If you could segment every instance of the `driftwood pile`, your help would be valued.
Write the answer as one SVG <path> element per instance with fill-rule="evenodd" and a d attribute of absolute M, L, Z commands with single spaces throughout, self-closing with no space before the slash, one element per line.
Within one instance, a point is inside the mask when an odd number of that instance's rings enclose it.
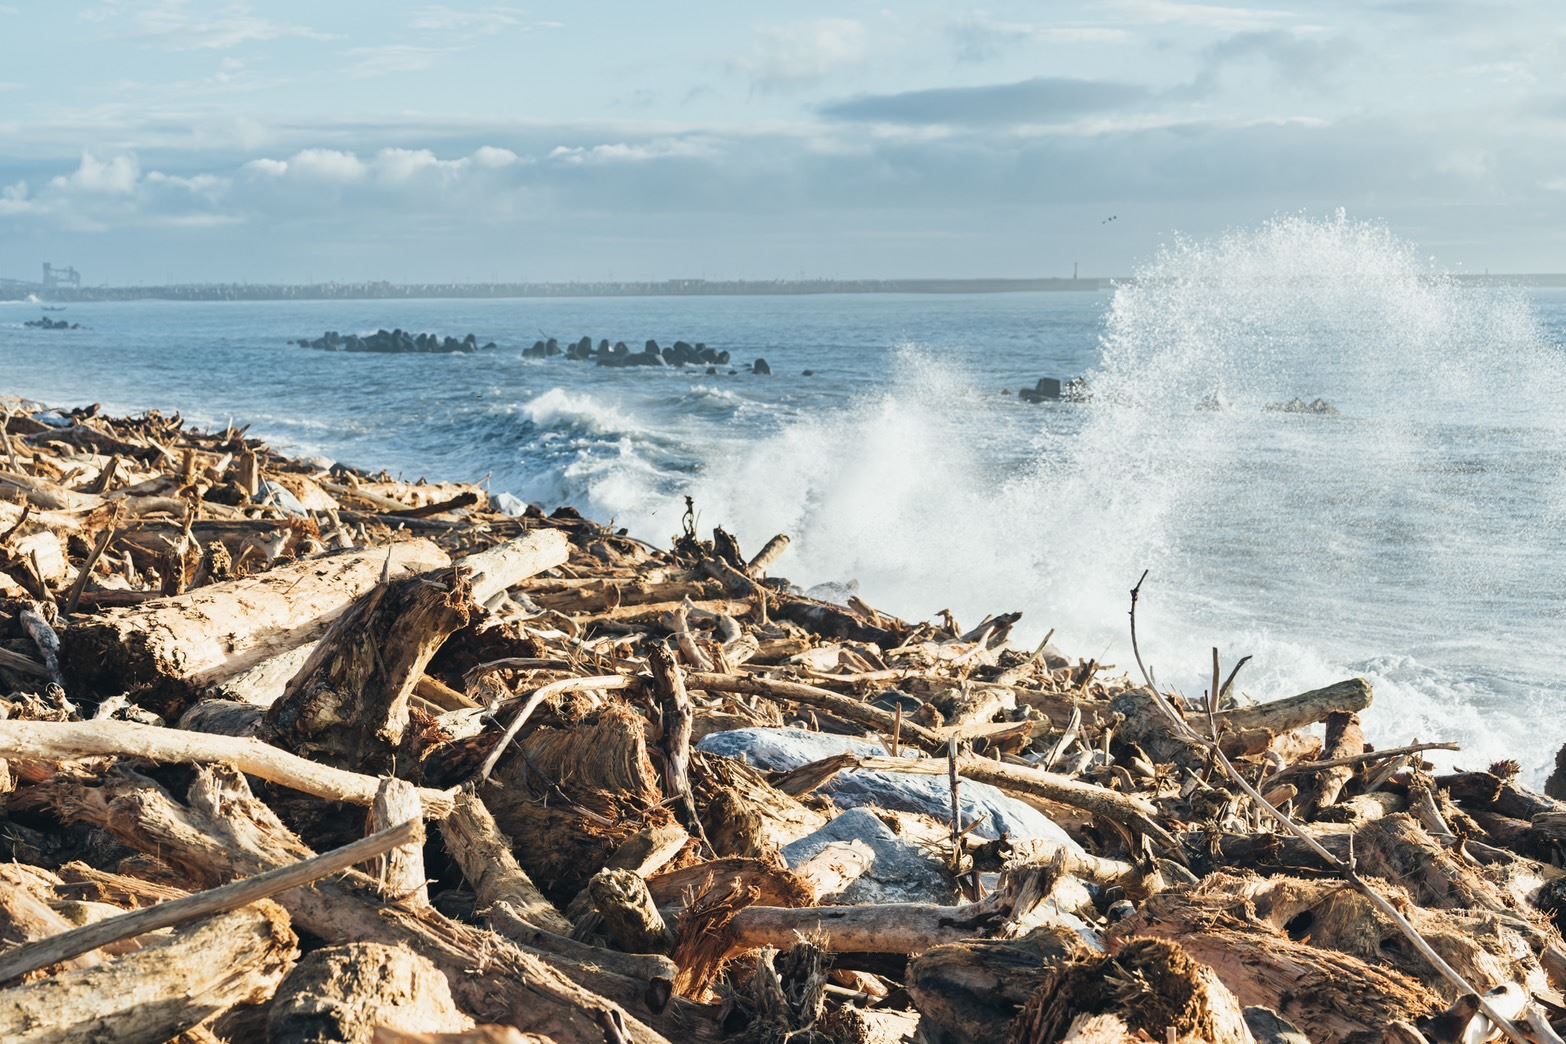
<path fill-rule="evenodd" d="M 1213 1042 L 1554 1040 L 1563 1016 L 1566 804 L 1522 788 L 1513 765 L 1436 775 L 1414 748 L 1371 751 L 1357 719 L 1373 695 L 1358 678 L 1260 704 L 1240 700 L 1213 653 L 1213 700 L 1161 692 L 1094 663 L 1007 645 L 1017 615 L 919 624 L 805 597 L 770 575 L 786 537 L 747 557 L 722 529 L 700 538 L 691 511 L 671 550 L 660 551 L 566 511 L 508 518 L 476 486 L 423 484 L 287 459 L 236 429 L 202 434 L 158 413 L 125 420 L 12 404 L 0 441 L 0 856 L 0 1040 L 159 1041 L 947 1042 Z M 765 749 L 837 752 L 767 769 Z"/>

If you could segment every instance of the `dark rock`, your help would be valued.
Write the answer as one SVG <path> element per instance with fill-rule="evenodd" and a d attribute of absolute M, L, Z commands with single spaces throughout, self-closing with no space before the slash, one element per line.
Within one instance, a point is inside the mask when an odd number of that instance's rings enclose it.
<path fill-rule="evenodd" d="M 1019 390 L 1018 396 L 1021 401 L 1032 403 L 1048 401 L 1058 401 L 1061 397 L 1062 384 L 1057 378 L 1039 378 L 1034 388 L 1024 388 Z"/>
<path fill-rule="evenodd" d="M 758 358 L 753 363 L 751 369 L 752 373 L 758 375 L 772 375 L 771 368 L 764 358 Z"/>
<path fill-rule="evenodd" d="M 1553 772 L 1546 782 L 1544 788 L 1545 794 L 1554 798 L 1566 800 L 1566 746 L 1563 746 L 1556 756 L 1555 767 Z"/>
<path fill-rule="evenodd" d="M 803 370 L 801 375 L 804 377 L 811 377 L 815 376 L 815 371 L 811 369 Z"/>

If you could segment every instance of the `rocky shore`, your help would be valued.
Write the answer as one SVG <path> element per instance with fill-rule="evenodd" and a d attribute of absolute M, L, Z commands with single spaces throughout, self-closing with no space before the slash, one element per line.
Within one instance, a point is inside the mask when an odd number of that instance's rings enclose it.
<path fill-rule="evenodd" d="M 389 331 L 382 329 L 373 334 L 362 337 L 355 334 L 342 335 L 335 331 L 328 331 L 316 339 L 301 339 L 296 342 L 299 346 L 318 350 L 357 353 L 465 353 L 496 349 L 493 341 L 480 345 L 476 336 L 470 333 L 460 340 L 450 336 L 443 337 L 428 333 L 413 334 L 399 328 Z"/>
<path fill-rule="evenodd" d="M 1243 663 L 1212 650 L 1208 692 L 1179 695 L 1120 668 L 1009 640 L 1021 614 L 905 621 L 865 603 L 812 600 L 783 578 L 790 540 L 782 533 L 749 554 L 726 530 L 697 531 L 695 504 L 663 548 L 563 509 L 547 512 L 467 483 L 409 482 L 329 461 L 290 459 L 239 429 L 198 432 L 176 416 L 117 417 L 9 403 L 0 496 L 0 1039 L 21 1041 L 706 1042 L 1358 1042 L 1555 1041 L 1565 1021 L 1566 777 L 1535 794 L 1510 762 L 1439 773 L 1423 758 L 1434 742 L 1373 750 L 1358 719 L 1375 697 L 1363 678 L 1327 679 L 1308 693 L 1247 692 Z"/>

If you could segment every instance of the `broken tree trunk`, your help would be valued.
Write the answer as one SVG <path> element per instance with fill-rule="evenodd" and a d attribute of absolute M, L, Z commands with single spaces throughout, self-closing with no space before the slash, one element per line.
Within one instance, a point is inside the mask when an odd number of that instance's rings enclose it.
<path fill-rule="evenodd" d="M 1219 729 L 1239 733 L 1263 729 L 1277 735 L 1320 722 L 1333 712 L 1355 712 L 1367 709 L 1372 704 L 1373 690 L 1364 678 L 1351 678 L 1320 689 L 1313 690 L 1285 699 L 1233 710 L 1218 712 L 1215 716 Z"/>
<path fill-rule="evenodd" d="M 454 1003 L 446 976 L 425 958 L 407 949 L 372 943 L 351 943 L 317 950 L 301 960 L 282 983 L 270 1007 L 267 1023 L 269 1044 L 316 1044 L 322 1040 L 351 1044 L 372 1044 L 378 1028 L 414 1033 L 458 1032 L 472 1028 L 474 1021 L 461 1013 Z"/>
<path fill-rule="evenodd" d="M 1335 711 L 1326 716 L 1326 739 L 1321 760 L 1329 761 L 1348 757 L 1362 753 L 1366 746 L 1358 715 L 1350 711 Z M 1336 765 L 1318 770 L 1314 779 L 1307 784 L 1298 801 L 1298 806 L 1308 816 L 1336 803 L 1344 787 L 1354 778 L 1356 770 L 1353 765 Z"/>
<path fill-rule="evenodd" d="M 467 582 L 448 569 L 376 586 L 337 618 L 307 661 L 264 715 L 257 734 L 265 741 L 335 767 L 378 774 L 389 771 L 409 724 L 409 699 L 428 662 L 448 636 L 468 623 L 475 608 Z"/>
<path fill-rule="evenodd" d="M 652 1022 L 689 1044 L 715 1039 L 716 1028 L 698 1008 L 675 1004 L 654 1012 L 644 1004 L 634 1012 L 568 978 L 558 959 L 544 960 L 493 934 L 448 919 L 431 908 L 412 910 L 382 902 L 369 877 L 349 871 L 337 879 L 284 893 L 278 898 L 300 927 L 323 939 L 360 941 L 409 946 L 434 962 L 450 979 L 458 1006 L 479 1022 L 504 1023 L 552 1036 L 561 1044 L 601 1044 L 603 1017 L 624 1019 L 627 1040 L 641 1044 L 658 1044 L 667 1038 L 646 1023 Z M 46 785 L 48 799 L 63 816 L 99 824 L 129 846 L 151 853 L 200 882 L 215 884 L 312 855 L 266 806 L 251 796 L 242 776 L 223 768 L 200 768 L 184 808 L 162 791 L 133 780 L 111 780 L 99 790 L 61 781 Z M 590 967 L 572 966 L 570 974 L 625 995 L 625 980 Z"/>
<path fill-rule="evenodd" d="M 588 886 L 609 938 L 620 949 L 632 953 L 670 953 L 674 943 L 673 935 L 653 901 L 644 878 L 628 870 L 605 869 L 596 874 Z"/>
<path fill-rule="evenodd" d="M 0 991 L 0 1039 L 17 1044 L 65 1044 L 86 1040 L 160 1044 L 236 1005 L 265 1002 L 272 994 L 298 953 L 287 915 L 272 902 L 263 902 L 198 923 L 127 955 L 92 968 L 64 972 L 44 981 Z"/>
<path fill-rule="evenodd" d="M 1029 1001 L 1011 1029 L 1007 1044 L 1046 1044 L 1068 1038 L 1071 1026 L 1083 1017 L 1115 1016 L 1135 1037 L 1174 1044 L 1253 1044 L 1240 1003 L 1213 971 L 1193 960 L 1178 943 L 1162 939 L 1132 939 L 1117 954 L 1085 956 L 1057 967 Z"/>
<path fill-rule="evenodd" d="M 101 699 L 130 690 L 139 702 L 171 720 L 204 686 L 218 682 L 266 658 L 319 637 L 339 613 L 378 583 L 384 569 L 392 580 L 450 564 L 447 556 L 428 540 L 409 540 L 382 547 L 325 555 L 130 608 L 113 610 L 73 623 L 62 643 L 62 667 L 71 692 Z"/>
<path fill-rule="evenodd" d="M 906 987 L 921 1016 L 921 1033 L 934 1044 L 962 1044 L 968 1040 L 1001 1040 L 1022 1007 L 1044 982 L 1051 966 L 1074 955 L 1081 941 L 1071 930 L 1048 924 L 1019 940 L 974 940 L 935 947 L 909 960 Z"/>

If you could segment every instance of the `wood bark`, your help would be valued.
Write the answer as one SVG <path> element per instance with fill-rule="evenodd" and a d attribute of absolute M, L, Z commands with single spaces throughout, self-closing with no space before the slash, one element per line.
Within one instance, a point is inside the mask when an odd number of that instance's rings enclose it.
<path fill-rule="evenodd" d="M 665 647 L 655 646 L 647 652 L 662 729 L 659 745 L 664 769 L 663 777 L 664 793 L 673 805 L 677 818 L 692 834 L 705 840 L 703 825 L 697 813 L 690 777 L 691 743 L 693 709 L 680 666 Z"/>
<path fill-rule="evenodd" d="M 1218 712 L 1215 716 L 1220 730 L 1241 733 L 1262 728 L 1276 735 L 1320 722 L 1333 712 L 1357 712 L 1367 709 L 1372 704 L 1373 690 L 1364 678 L 1352 678 L 1285 699 L 1238 709 Z"/>
<path fill-rule="evenodd" d="M 217 916 L 132 953 L 92 968 L 63 972 L 43 981 L 0 991 L 0 1039 L 16 1044 L 65 1044 L 86 1040 L 159 1044 L 238 1004 L 256 1004 L 269 998 L 298 954 L 287 915 L 274 903 L 262 902 L 245 909 Z"/>
<path fill-rule="evenodd" d="M 492 933 L 449 920 L 431 908 L 412 910 L 382 902 L 369 877 L 349 871 L 336 880 L 286 892 L 278 898 L 300 927 L 324 939 L 360 941 L 409 946 L 432 961 L 449 977 L 458 1006 L 479 1022 L 504 1023 L 555 1037 L 561 1044 L 598 1044 L 602 1039 L 601 1018 L 612 1012 L 626 1023 L 628 1041 L 654 1044 L 666 1040 L 648 1021 L 689 1042 L 715 1040 L 716 1028 L 697 1008 L 673 1004 L 656 1013 L 643 1004 L 634 1012 L 567 977 L 559 963 L 525 951 Z M 62 782 L 50 786 L 48 798 L 63 816 L 96 823 L 130 846 L 152 853 L 197 880 L 213 884 L 310 856 L 312 852 L 287 830 L 266 806 L 251 797 L 242 777 L 222 768 L 199 769 L 185 808 L 163 792 L 131 781 L 96 790 Z M 624 980 L 587 967 L 571 967 L 570 974 L 623 994 Z"/>
<path fill-rule="evenodd" d="M 430 961 L 409 950 L 373 943 L 350 943 L 317 950 L 300 961 L 281 984 L 271 1005 L 267 1025 L 269 1044 L 373 1044 L 378 1029 L 425 1033 L 459 1032 L 473 1028 L 473 1020 L 457 1010 L 447 978 Z"/>
<path fill-rule="evenodd" d="M 206 685 L 217 683 L 273 655 L 317 638 L 352 602 L 379 582 L 383 569 L 394 579 L 450 564 L 447 556 L 427 540 L 410 540 L 384 547 L 325 555 L 131 608 L 114 610 L 74 623 L 62 642 L 62 666 L 71 692 L 101 698 L 132 690 L 143 704 L 171 720 Z"/>
<path fill-rule="evenodd" d="M 1212 970 L 1196 962 L 1178 943 L 1163 939 L 1132 939 L 1115 954 L 1085 956 L 1056 966 L 1026 1005 L 1007 1037 L 1008 1044 L 1045 1044 L 1082 1035 L 1081 1017 L 1113 1016 L 1127 1028 L 1126 1040 L 1143 1039 L 1181 1044 L 1253 1044 L 1240 1003 Z"/>
<path fill-rule="evenodd" d="M 1076 954 L 1081 942 L 1073 932 L 1059 926 L 1045 926 L 1021 939 L 998 941 L 972 941 L 940 945 L 913 957 L 908 964 L 906 984 L 910 996 L 921 1017 L 921 1032 L 933 1044 L 961 1044 L 974 1040 L 1001 1041 L 1020 1010 L 1047 977 L 1051 966 Z"/>
<path fill-rule="evenodd" d="M 268 742 L 331 766 L 377 774 L 389 771 L 410 721 L 409 700 L 426 666 L 447 636 L 468 623 L 476 608 L 467 582 L 448 568 L 377 586 L 340 614 L 279 699 L 268 708 L 258 732 Z"/>
<path fill-rule="evenodd" d="M 588 886 L 608 937 L 615 946 L 630 953 L 670 953 L 674 943 L 673 935 L 654 903 L 644 879 L 631 871 L 607 869 L 595 874 Z"/>

